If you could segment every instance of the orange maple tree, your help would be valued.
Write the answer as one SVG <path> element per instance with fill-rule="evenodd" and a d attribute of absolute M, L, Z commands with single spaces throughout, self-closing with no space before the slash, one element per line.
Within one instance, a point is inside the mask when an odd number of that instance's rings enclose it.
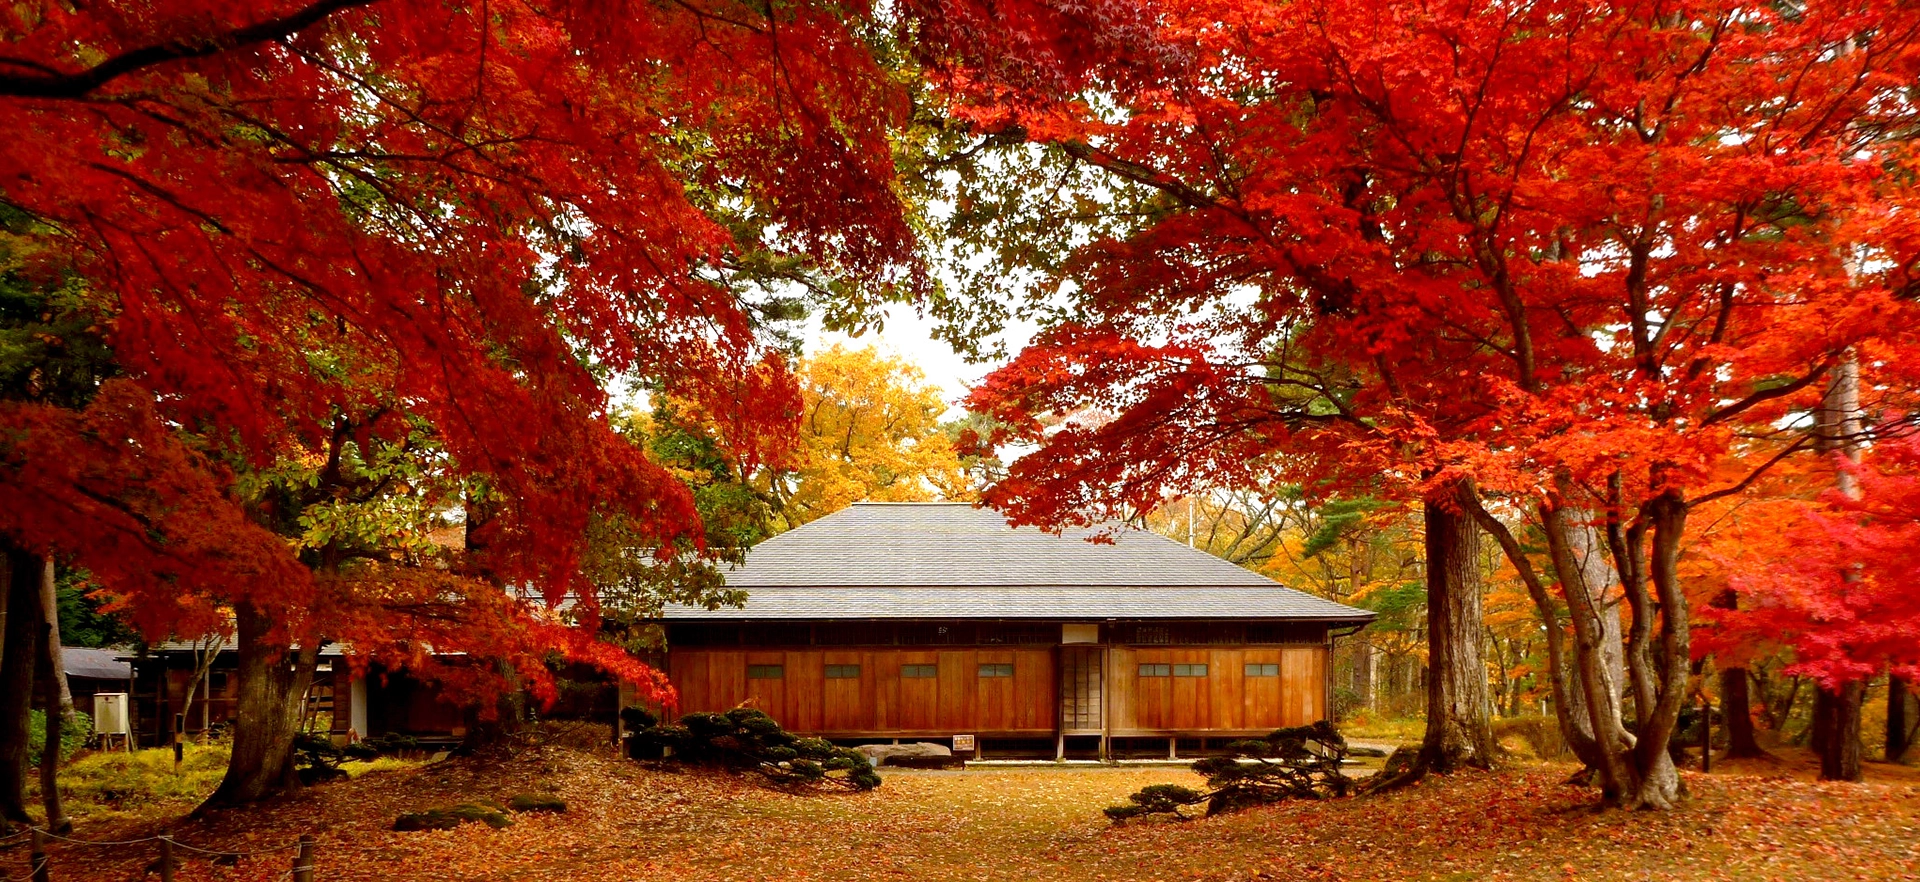
<path fill-rule="evenodd" d="M 1743 432 L 1797 424 L 1850 349 L 1911 322 L 1916 262 L 1914 108 L 1903 96 L 1920 68 L 1919 13 L 1908 4 L 1872 2 L 1786 11 L 1741 3 L 1639 4 L 1418 5 L 1384 1 L 1249 8 L 1237 3 L 1166 4 L 1144 29 L 1122 14 L 1102 38 L 1132 47 L 1127 65 L 1086 65 L 1081 80 L 1037 82 L 957 61 L 943 81 L 979 132 L 1017 132 L 1108 173 L 1106 187 L 1145 194 L 1135 227 L 1090 239 L 1062 263 L 1074 307 L 976 393 L 973 404 L 1007 426 L 1002 438 L 1038 446 L 988 498 L 1030 520 L 1057 522 L 1147 505 L 1171 488 L 1239 480 L 1276 447 L 1319 456 L 1327 479 L 1427 496 L 1463 477 L 1544 522 L 1549 578 L 1543 580 L 1502 523 L 1479 517 L 1508 547 L 1546 619 L 1562 726 L 1616 804 L 1669 807 L 1682 795 L 1666 747 L 1689 692 L 1689 605 L 1677 572 L 1689 508 L 1739 487 L 1716 481 L 1715 468 Z M 1609 682 L 1604 608 L 1580 552 L 1606 547 L 1631 614 L 1624 643 L 1628 683 Z M 1101 425 L 1045 431 L 1036 416 L 1095 406 L 1117 415 Z M 1804 431 L 1777 444 L 1781 458 L 1812 446 Z M 1568 606 L 1567 632 L 1547 590 L 1556 581 Z M 1633 733 L 1621 713 L 1623 688 L 1639 712 Z"/>

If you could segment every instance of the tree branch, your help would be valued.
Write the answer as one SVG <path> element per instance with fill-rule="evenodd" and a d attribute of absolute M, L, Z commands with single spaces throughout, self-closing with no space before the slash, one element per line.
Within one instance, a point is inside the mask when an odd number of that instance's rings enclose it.
<path fill-rule="evenodd" d="M 321 0 L 286 16 L 210 36 L 185 38 L 130 50 L 78 73 L 62 73 L 26 59 L 0 58 L 0 64 L 16 68 L 49 71 L 41 74 L 0 73 L 0 96 L 29 98 L 77 99 L 85 97 L 111 80 L 142 69 L 171 61 L 212 56 L 245 46 L 289 37 L 344 9 L 369 5 L 377 0 Z"/>

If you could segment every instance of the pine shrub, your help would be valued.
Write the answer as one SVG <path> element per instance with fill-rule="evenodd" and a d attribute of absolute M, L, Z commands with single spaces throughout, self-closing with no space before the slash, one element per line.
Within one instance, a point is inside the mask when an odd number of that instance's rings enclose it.
<path fill-rule="evenodd" d="M 643 708 L 627 708 L 621 713 L 630 733 L 627 744 L 630 757 L 637 759 L 670 759 L 676 762 L 737 769 L 761 775 L 778 786 L 797 788 L 835 786 L 867 791 L 880 785 L 880 779 L 863 755 L 820 738 L 802 738 L 787 732 L 767 714 L 754 708 L 738 707 L 723 713 L 695 713 L 682 716 L 677 724 L 664 724 Z"/>

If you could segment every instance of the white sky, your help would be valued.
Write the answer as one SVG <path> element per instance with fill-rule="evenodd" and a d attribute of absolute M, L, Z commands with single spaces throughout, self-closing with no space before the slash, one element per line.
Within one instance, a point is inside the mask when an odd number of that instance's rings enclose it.
<path fill-rule="evenodd" d="M 817 314 L 808 320 L 804 343 L 806 354 L 812 355 L 837 342 L 851 348 L 873 346 L 918 365 L 929 383 L 939 387 L 950 407 L 943 418 L 950 419 L 963 415 L 958 404 L 970 387 L 1003 362 L 970 364 L 947 344 L 933 336 L 934 321 L 920 316 L 912 305 L 893 304 L 884 309 L 882 327 L 858 337 L 825 330 Z M 1000 335 L 1010 353 L 1017 353 L 1031 338 L 1036 328 L 1013 319 L 1008 330 Z"/>

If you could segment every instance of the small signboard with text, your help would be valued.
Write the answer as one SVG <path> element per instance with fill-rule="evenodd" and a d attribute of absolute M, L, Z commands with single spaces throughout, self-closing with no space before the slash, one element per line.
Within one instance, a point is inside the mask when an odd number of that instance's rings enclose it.
<path fill-rule="evenodd" d="M 964 760 L 974 759 L 977 753 L 976 738 L 971 733 L 952 736 L 952 752 L 954 757 Z"/>

